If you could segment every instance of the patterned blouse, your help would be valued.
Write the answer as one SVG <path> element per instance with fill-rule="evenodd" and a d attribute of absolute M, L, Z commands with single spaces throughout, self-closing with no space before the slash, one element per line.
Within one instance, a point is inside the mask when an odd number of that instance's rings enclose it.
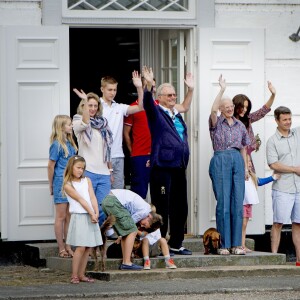
<path fill-rule="evenodd" d="M 250 156 L 251 152 L 252 152 L 256 150 L 256 140 L 254 134 L 253 129 L 251 124 L 263 118 L 267 113 L 271 111 L 272 110 L 265 105 L 263 107 L 258 110 L 254 112 L 249 114 L 249 126 L 247 130 L 249 135 L 250 140 L 250 144 L 251 145 L 247 146 L 247 154 L 249 154 Z"/>
<path fill-rule="evenodd" d="M 229 125 L 228 120 L 221 115 L 217 117 L 217 122 L 215 126 L 216 127 L 212 127 L 211 118 L 209 118 L 209 126 L 210 134 L 214 151 L 221 151 L 233 149 L 241 149 L 246 146 L 250 144 L 250 140 L 246 128 L 243 123 L 238 120 L 233 116 L 233 124 Z"/>

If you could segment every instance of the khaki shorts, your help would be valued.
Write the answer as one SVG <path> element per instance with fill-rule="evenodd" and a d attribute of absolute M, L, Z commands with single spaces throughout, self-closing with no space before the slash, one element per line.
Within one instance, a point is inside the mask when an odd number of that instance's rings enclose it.
<path fill-rule="evenodd" d="M 105 214 L 108 215 L 114 215 L 116 219 L 116 222 L 114 226 L 113 226 L 118 236 L 126 236 L 131 233 L 137 231 L 137 228 L 129 212 L 119 201 L 116 197 L 112 195 L 107 195 L 104 199 L 102 203 L 102 208 Z"/>

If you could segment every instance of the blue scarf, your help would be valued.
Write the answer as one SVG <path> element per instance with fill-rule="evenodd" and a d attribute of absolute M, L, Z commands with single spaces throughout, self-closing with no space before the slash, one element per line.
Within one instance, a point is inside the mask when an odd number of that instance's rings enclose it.
<path fill-rule="evenodd" d="M 97 116 L 94 118 L 90 117 L 90 121 L 89 125 L 86 129 L 83 136 L 86 143 L 89 145 L 91 141 L 92 137 L 92 128 L 93 128 L 99 131 L 103 139 L 104 145 L 104 150 L 103 148 L 104 156 L 104 162 L 110 162 L 111 160 L 111 148 L 113 141 L 113 137 L 112 132 L 108 124 L 108 122 L 106 118 Z M 72 119 L 77 120 L 82 119 L 81 115 L 76 114 Z"/>

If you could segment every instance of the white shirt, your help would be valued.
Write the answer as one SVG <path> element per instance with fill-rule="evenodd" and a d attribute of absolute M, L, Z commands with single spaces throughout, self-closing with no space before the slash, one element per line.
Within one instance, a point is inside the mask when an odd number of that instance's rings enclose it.
<path fill-rule="evenodd" d="M 72 184 L 75 189 L 79 194 L 81 196 L 85 199 L 88 204 L 92 209 L 93 210 L 91 201 L 89 193 L 88 182 L 87 177 L 83 178 L 82 178 L 80 182 L 76 182 L 72 181 Z M 88 213 L 81 205 L 80 203 L 72 198 L 67 194 L 66 194 L 69 204 L 69 211 L 71 214 L 74 213 L 79 213 L 77 214 L 84 213 Z"/>
<path fill-rule="evenodd" d="M 252 178 L 250 176 L 249 180 L 245 181 L 245 194 L 244 198 L 243 205 L 249 204 L 254 205 L 252 204 L 257 204 L 259 203 L 259 199 L 257 189 L 254 183 Z"/>
<path fill-rule="evenodd" d="M 111 157 L 113 158 L 124 157 L 123 149 L 122 146 L 123 136 L 123 132 L 124 116 L 127 116 L 127 111 L 129 107 L 130 106 L 126 104 L 122 104 L 116 103 L 113 99 L 111 106 L 108 105 L 103 99 L 104 98 L 100 98 L 101 102 L 103 106 L 103 117 L 105 117 L 108 121 L 109 126 L 113 134 L 113 142 L 111 150 Z"/>
<path fill-rule="evenodd" d="M 155 231 L 148 234 L 144 237 L 140 237 L 140 240 L 143 240 L 144 238 L 148 239 L 149 243 L 149 245 L 152 245 L 156 243 L 161 237 L 161 233 L 160 229 L 159 229 L 155 230 Z"/>
<path fill-rule="evenodd" d="M 141 220 L 147 217 L 151 211 L 151 208 L 149 204 L 142 198 L 137 194 L 129 190 L 123 189 L 114 189 L 110 191 L 129 212 L 135 223 L 137 223 Z"/>

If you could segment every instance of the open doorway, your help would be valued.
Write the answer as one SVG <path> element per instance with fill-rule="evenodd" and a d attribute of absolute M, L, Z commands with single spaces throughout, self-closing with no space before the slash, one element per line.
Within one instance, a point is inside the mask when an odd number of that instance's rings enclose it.
<path fill-rule="evenodd" d="M 137 99 L 136 90 L 131 80 L 132 76 L 131 74 L 133 70 L 140 70 L 139 29 L 111 29 L 89 28 L 70 28 L 70 94 L 70 113 L 72 118 L 75 113 L 80 100 L 71 89 L 75 88 L 82 89 L 87 93 L 92 91 L 101 96 L 100 85 L 101 78 L 108 75 L 114 77 L 118 83 L 118 90 L 115 100 L 119 103 L 130 104 Z M 130 185 L 129 156 L 126 146 L 124 146 L 125 162 L 125 185 Z"/>
<path fill-rule="evenodd" d="M 131 71 L 140 69 L 139 38 L 139 29 L 111 29 L 89 28 L 70 28 L 70 85 L 71 97 L 70 110 L 71 116 L 75 115 L 78 102 L 77 96 L 71 91 L 74 87 L 83 89 L 86 92 L 94 92 L 101 96 L 100 87 L 100 81 L 103 76 L 109 75 L 115 78 L 118 82 L 118 91 L 115 100 L 121 103 L 129 104 L 136 99 L 135 89 L 131 81 Z"/>

